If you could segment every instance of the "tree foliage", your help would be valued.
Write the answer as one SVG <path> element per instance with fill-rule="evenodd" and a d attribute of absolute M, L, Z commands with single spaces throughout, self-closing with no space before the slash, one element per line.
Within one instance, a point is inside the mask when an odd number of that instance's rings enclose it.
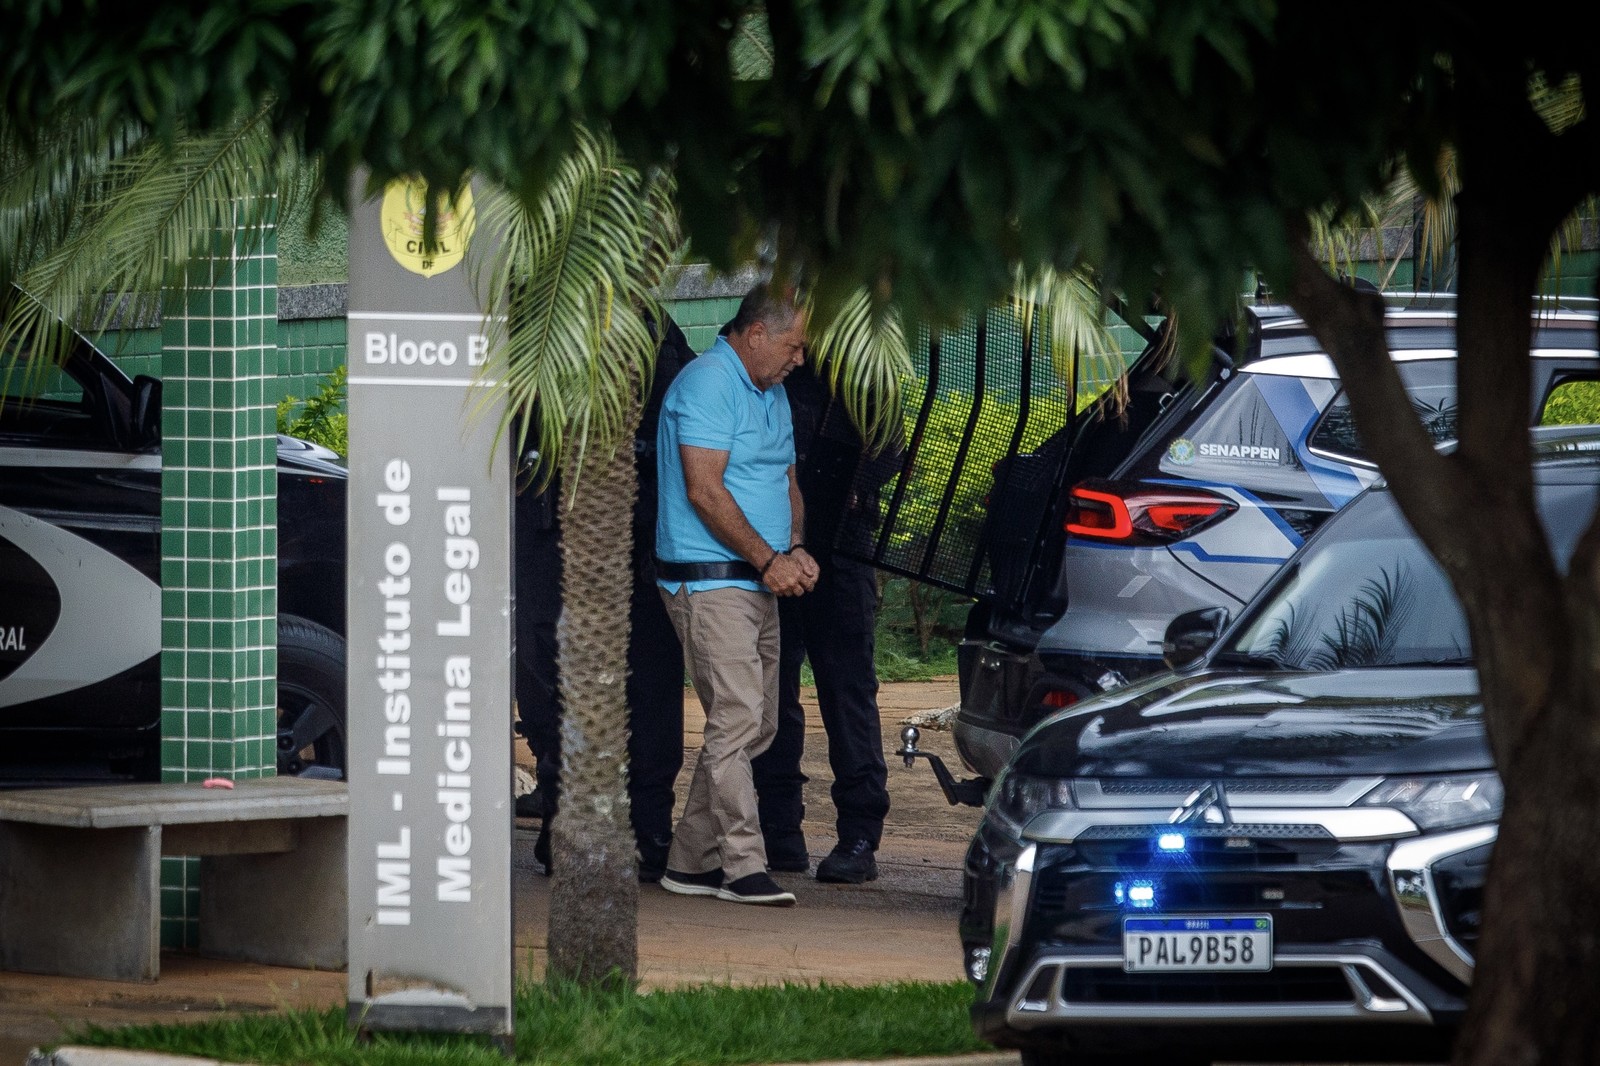
<path fill-rule="evenodd" d="M 12 191 L 47 191 L 63 171 L 46 166 L 19 183 L 17 161 L 43 156 L 63 129 L 83 148 L 61 158 L 101 159 L 131 136 L 170 146 L 264 115 L 277 140 L 324 162 L 335 197 L 358 166 L 378 182 L 413 173 L 452 190 L 472 170 L 534 205 L 589 129 L 608 127 L 633 167 L 670 166 L 694 251 L 728 266 L 770 241 L 782 271 L 815 284 L 824 319 L 864 289 L 877 322 L 946 324 L 1005 297 L 1018 277 L 1091 268 L 1106 288 L 1174 311 L 1187 349 L 1198 352 L 1253 267 L 1305 316 L 1341 371 L 1357 426 L 1411 521 L 1460 592 L 1479 662 L 1490 739 L 1507 788 L 1471 1014 L 1458 1060 L 1479 1063 L 1591 1061 L 1600 1033 L 1592 1008 L 1600 966 L 1600 901 L 1583 887 L 1596 881 L 1600 696 L 1600 525 L 1581 538 L 1568 575 L 1558 572 L 1534 515 L 1527 423 L 1531 296 L 1564 218 L 1600 189 L 1600 142 L 1594 118 L 1600 55 L 1555 4 L 1504 14 L 1456 3 L 1329 5 L 1248 0 L 781 0 L 514 0 L 472 7 L 445 0 L 243 0 L 233 5 L 154 0 L 134 19 L 104 0 L 0 0 L 9 45 L 0 58 L 6 112 L 0 132 L 0 278 L 31 240 Z M 1314 218 L 1339 219 L 1403 172 L 1431 195 L 1454 173 L 1459 272 L 1459 448 L 1443 457 L 1414 418 L 1388 355 L 1379 303 L 1337 283 L 1307 245 Z"/>
<path fill-rule="evenodd" d="M 102 329 L 115 312 L 174 283 L 189 260 L 212 249 L 219 229 L 254 241 L 279 215 L 294 211 L 303 182 L 297 181 L 302 160 L 273 136 L 273 107 L 262 103 L 211 129 L 176 128 L 165 138 L 135 120 L 98 124 L 81 116 L 30 137 L 7 115 L 0 123 L 0 349 L 62 352 L 69 335 L 62 318 L 81 328 Z M 8 300 L 15 284 L 36 299 Z"/>
<path fill-rule="evenodd" d="M 68 114 L 110 126 L 132 120 L 163 136 L 224 124 L 272 99 L 276 127 L 326 164 L 330 195 L 341 196 L 352 168 L 369 167 L 375 182 L 416 172 L 449 189 L 472 169 L 532 202 L 574 146 L 583 125 L 606 120 L 635 166 L 671 162 L 695 252 L 723 265 L 744 260 L 758 239 L 776 237 L 785 267 L 820 281 L 829 307 L 863 284 L 916 319 L 947 323 L 1010 292 L 1016 268 L 1094 266 L 1111 285 L 1142 294 L 1156 286 L 1200 327 L 1230 299 L 1246 266 L 1285 267 L 1283 207 L 1354 201 L 1375 183 L 1409 124 L 1398 105 L 1415 85 L 1422 16 L 1385 11 L 1382 32 L 1358 10 L 1332 18 L 1263 0 L 1201 0 L 1178 7 L 1149 0 L 752 3 L 727 0 L 508 3 L 471 8 L 442 0 L 269 0 L 229 5 L 154 3 L 146 19 L 113 18 L 103 0 L 5 0 L 10 45 L 0 65 L 8 119 L 20 138 L 42 137 Z M 764 11 L 771 37 L 771 78 L 735 81 L 730 43 L 748 44 L 750 16 Z M 1375 63 L 1309 63 L 1307 57 L 1377 51 Z M 1416 152 L 1437 149 L 1437 129 L 1418 125 Z"/>
<path fill-rule="evenodd" d="M 10 45 L 0 63 L 9 132 L 24 144 L 49 136 L 68 118 L 105 135 L 131 122 L 163 139 L 231 123 L 271 99 L 273 128 L 326 165 L 328 196 L 342 197 L 353 168 L 368 167 L 375 183 L 413 173 L 452 189 L 472 170 L 533 203 L 590 126 L 606 122 L 633 166 L 670 163 L 694 252 L 722 265 L 746 261 L 759 240 L 776 240 L 782 268 L 819 283 L 824 316 L 860 286 L 914 320 L 946 324 L 1011 292 L 1017 269 L 1093 267 L 1109 290 L 1159 294 L 1198 345 L 1250 267 L 1286 280 L 1293 225 L 1310 211 L 1343 211 L 1386 182 L 1398 157 L 1432 190 L 1460 114 L 1453 102 L 1478 50 L 1503 50 L 1558 87 L 1592 61 L 1564 36 L 1443 16 L 1451 8 L 1358 6 L 1337 12 L 1260 0 L 1200 0 L 1175 7 L 1155 0 L 983 0 L 755 3 L 739 0 L 521 2 L 471 7 L 441 0 L 259 0 L 231 5 L 155 2 L 144 19 L 114 18 L 104 0 L 3 0 Z M 748 76 L 770 62 L 771 77 Z"/>
<path fill-rule="evenodd" d="M 324 378 L 315 393 L 303 400 L 293 395 L 285 395 L 276 405 L 276 432 L 315 443 L 328 448 L 343 458 L 348 456 L 348 416 L 346 412 L 347 368 L 340 365 Z"/>
<path fill-rule="evenodd" d="M 529 205 L 502 188 L 486 193 L 480 212 L 481 224 L 503 236 L 503 250 L 495 262 L 490 291 L 509 293 L 507 322 L 493 326 L 490 370 L 508 386 L 511 408 L 528 416 L 520 424 L 542 455 L 555 459 L 566 445 L 613 450 L 631 438 L 637 408 L 649 391 L 657 343 L 649 322 L 663 320 L 656 293 L 665 270 L 681 250 L 670 176 L 659 171 L 641 173 L 621 158 L 614 140 L 605 132 L 584 130 L 535 203 Z"/>

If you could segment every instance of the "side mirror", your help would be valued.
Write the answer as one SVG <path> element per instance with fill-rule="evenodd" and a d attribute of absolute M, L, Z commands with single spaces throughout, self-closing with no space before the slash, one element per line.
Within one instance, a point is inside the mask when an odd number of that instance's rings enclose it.
<path fill-rule="evenodd" d="M 1216 641 L 1230 619 L 1230 612 L 1221 606 L 1188 611 L 1179 615 L 1170 622 L 1165 632 L 1162 644 L 1163 660 L 1170 669 L 1181 670 L 1191 666 L 1203 656 Z"/>
<path fill-rule="evenodd" d="M 159 444 L 161 437 L 161 402 L 162 384 L 159 379 L 146 375 L 138 375 L 133 379 L 134 391 L 133 408 L 131 418 L 131 444 L 137 451 Z"/>

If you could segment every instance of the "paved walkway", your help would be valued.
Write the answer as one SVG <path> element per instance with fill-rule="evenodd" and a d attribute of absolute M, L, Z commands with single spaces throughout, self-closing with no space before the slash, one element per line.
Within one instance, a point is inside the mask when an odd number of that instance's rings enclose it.
<path fill-rule="evenodd" d="M 956 922 L 960 901 L 960 864 L 978 812 L 946 805 L 925 764 L 909 770 L 893 759 L 889 774 L 893 809 L 879 854 L 881 878 L 865 886 L 822 885 L 804 874 L 776 875 L 800 897 L 797 908 L 754 908 L 710 899 L 674 896 L 654 886 L 641 886 L 639 926 L 640 978 L 646 988 L 712 981 L 742 984 L 794 981 L 860 984 L 907 980 L 960 980 Z M 345 1002 L 345 974 L 256 966 L 165 952 L 159 981 L 143 985 L 0 972 L 0 1066 L 19 1064 L 33 1046 L 58 1043 L 73 1026 L 197 1020 L 229 1012 L 332 1006 Z M 549 883 L 531 857 L 538 822 L 520 822 L 513 844 L 516 959 L 520 971 L 536 976 L 544 969 Z M 813 705 L 807 757 L 807 836 L 815 859 L 833 845 L 825 740 Z M 896 746 L 901 720 L 913 713 L 947 706 L 957 699 L 952 681 L 885 686 L 881 699 L 887 749 Z M 699 748 L 700 709 L 692 697 L 686 702 L 687 748 Z M 922 747 L 952 756 L 949 734 L 924 729 Z M 1015 1056 L 990 1057 L 982 1062 L 1015 1062 Z"/>

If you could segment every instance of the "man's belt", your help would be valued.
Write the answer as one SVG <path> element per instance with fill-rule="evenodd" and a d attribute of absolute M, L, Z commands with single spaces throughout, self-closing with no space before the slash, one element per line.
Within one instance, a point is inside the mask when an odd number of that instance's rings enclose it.
<path fill-rule="evenodd" d="M 655 563 L 657 578 L 672 581 L 723 580 L 751 581 L 760 584 L 761 578 L 756 567 L 742 560 L 710 562 L 673 562 L 656 558 Z"/>

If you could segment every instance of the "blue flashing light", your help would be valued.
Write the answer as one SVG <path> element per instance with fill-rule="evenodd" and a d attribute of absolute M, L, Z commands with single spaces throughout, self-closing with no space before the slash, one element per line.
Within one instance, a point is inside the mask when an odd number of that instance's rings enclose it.
<path fill-rule="evenodd" d="M 1152 908 L 1156 903 L 1155 883 L 1147 880 L 1135 880 L 1128 886 L 1127 895 L 1129 901 L 1133 907 L 1141 909 Z"/>
<path fill-rule="evenodd" d="M 1166 852 L 1183 852 L 1186 848 L 1186 838 L 1180 833 L 1164 833 L 1159 836 L 1157 845 L 1160 850 Z"/>
<path fill-rule="evenodd" d="M 1156 906 L 1156 882 L 1148 879 L 1138 879 L 1130 882 L 1116 881 L 1113 886 L 1113 899 L 1118 906 L 1130 906 L 1137 909 L 1148 909 Z"/>

